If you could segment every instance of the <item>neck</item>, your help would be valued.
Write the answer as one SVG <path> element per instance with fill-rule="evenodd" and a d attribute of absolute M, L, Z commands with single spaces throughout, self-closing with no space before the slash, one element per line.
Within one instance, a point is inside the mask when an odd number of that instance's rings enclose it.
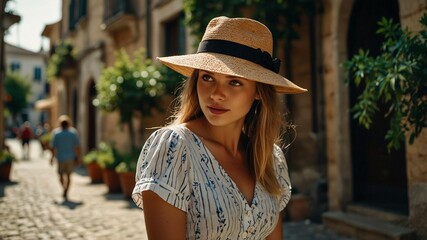
<path fill-rule="evenodd" d="M 239 152 L 241 145 L 240 146 L 241 138 L 241 134 L 242 124 L 238 124 L 225 126 L 213 126 L 204 118 L 201 119 L 201 124 L 203 124 L 206 133 L 202 137 L 206 139 L 222 146 L 232 155 L 236 156 L 241 153 Z"/>

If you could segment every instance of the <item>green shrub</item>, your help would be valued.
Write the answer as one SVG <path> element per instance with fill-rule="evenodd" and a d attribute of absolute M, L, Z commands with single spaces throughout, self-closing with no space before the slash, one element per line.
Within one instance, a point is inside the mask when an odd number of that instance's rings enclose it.
<path fill-rule="evenodd" d="M 113 148 L 107 144 L 103 142 L 101 142 L 99 147 L 96 161 L 101 168 L 111 169 L 115 169 L 116 166 L 120 163 L 117 158 L 115 158 L 113 150 Z"/>
<path fill-rule="evenodd" d="M 139 149 L 134 148 L 133 150 L 132 150 L 128 153 L 123 154 L 118 152 L 116 152 L 116 156 L 119 160 L 120 163 L 118 165 L 115 169 L 116 172 L 135 172 L 136 170 L 137 161 L 139 156 Z"/>
<path fill-rule="evenodd" d="M 96 162 L 98 157 L 98 150 L 93 150 L 87 153 L 87 154 L 83 156 L 83 162 L 85 165 L 89 165 L 88 164 Z"/>
<path fill-rule="evenodd" d="M 13 153 L 12 154 L 9 150 L 3 149 L 4 150 L 0 151 L 0 165 L 5 164 L 11 163 L 16 160 L 16 158 Z"/>

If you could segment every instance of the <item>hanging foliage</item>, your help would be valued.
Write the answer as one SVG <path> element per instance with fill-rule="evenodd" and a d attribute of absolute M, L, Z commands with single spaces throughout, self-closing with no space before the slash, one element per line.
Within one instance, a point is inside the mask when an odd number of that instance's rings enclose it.
<path fill-rule="evenodd" d="M 199 42 L 209 21 L 213 18 L 218 16 L 237 17 L 249 17 L 264 23 L 271 31 L 275 40 L 283 39 L 286 44 L 298 37 L 294 27 L 301 23 L 301 16 L 311 12 L 313 7 L 312 0 L 184 0 L 184 8 L 186 19 L 186 24 L 190 26 L 192 35 L 195 35 L 197 42 Z"/>
<path fill-rule="evenodd" d="M 357 87 L 363 82 L 365 86 L 355 105 L 352 110 L 354 113 L 353 117 L 358 120 L 361 125 L 368 129 L 371 125 L 374 114 L 379 111 L 378 104 L 383 103 L 389 106 L 386 116 L 390 116 L 390 128 L 386 134 L 385 138 L 388 142 L 388 149 L 399 149 L 401 143 L 405 141 L 405 135 L 408 134 L 411 145 L 419 135 L 423 128 L 427 127 L 427 14 L 424 14 L 420 21 L 422 29 L 416 34 L 406 29 L 402 29 L 399 24 L 393 24 L 392 20 L 382 19 L 379 23 L 378 33 L 383 35 L 385 39 L 382 45 L 380 56 L 374 57 L 370 56 L 368 51 L 360 50 L 358 54 L 354 55 L 351 60 L 344 62 L 343 66 L 348 75 L 347 81 L 354 81 Z"/>
<path fill-rule="evenodd" d="M 58 46 L 54 48 L 54 52 L 50 58 L 49 59 L 47 66 L 47 78 L 49 81 L 53 79 L 61 76 L 61 71 L 68 68 L 73 69 L 71 68 L 76 68 L 77 62 L 74 51 L 73 50 L 73 46 L 71 42 L 69 41 L 62 41 Z"/>

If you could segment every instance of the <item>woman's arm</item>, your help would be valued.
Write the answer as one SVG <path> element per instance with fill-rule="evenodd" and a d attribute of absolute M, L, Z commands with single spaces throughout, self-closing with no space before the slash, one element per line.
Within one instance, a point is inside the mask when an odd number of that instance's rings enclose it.
<path fill-rule="evenodd" d="M 283 239 L 282 234 L 282 216 L 282 212 L 279 213 L 279 218 L 275 228 L 271 234 L 267 237 L 267 240 L 281 240 Z"/>
<path fill-rule="evenodd" d="M 186 238 L 186 213 L 179 209 L 171 205 L 165 201 L 152 191 L 148 190 L 142 192 L 143 205 L 145 222 L 148 239 L 153 240 L 178 240 Z"/>

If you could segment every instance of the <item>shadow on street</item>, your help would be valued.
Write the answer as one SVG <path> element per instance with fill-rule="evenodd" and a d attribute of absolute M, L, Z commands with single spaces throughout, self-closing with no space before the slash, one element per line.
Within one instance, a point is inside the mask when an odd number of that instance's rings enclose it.
<path fill-rule="evenodd" d="M 0 198 L 5 197 L 5 188 L 8 187 L 13 186 L 19 183 L 15 181 L 0 181 Z"/>
<path fill-rule="evenodd" d="M 84 203 L 80 201 L 63 200 L 62 202 L 54 201 L 54 204 L 60 206 L 65 207 L 69 209 L 74 210 L 78 207 L 82 206 Z"/>

